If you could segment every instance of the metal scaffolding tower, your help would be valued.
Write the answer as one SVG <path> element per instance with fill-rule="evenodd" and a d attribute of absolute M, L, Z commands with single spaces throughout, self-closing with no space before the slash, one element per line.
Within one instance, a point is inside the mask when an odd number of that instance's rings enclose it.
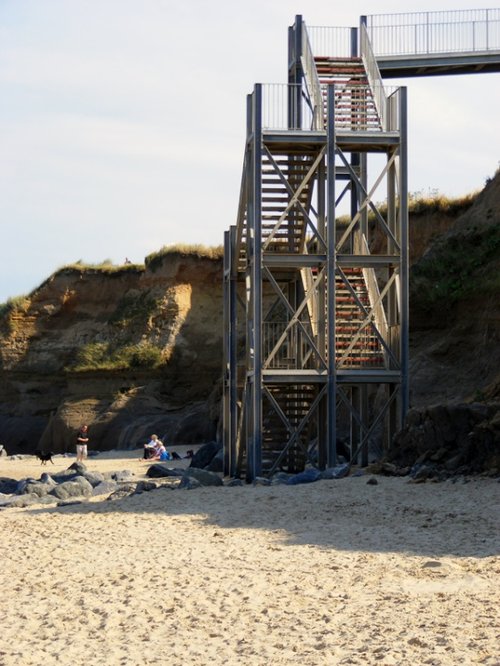
<path fill-rule="evenodd" d="M 406 88 L 384 88 L 370 41 L 364 16 L 358 28 L 307 28 L 299 15 L 289 30 L 288 84 L 256 85 L 247 100 L 247 134 L 237 223 L 224 234 L 224 432 L 225 474 L 251 479 L 280 471 L 299 472 L 309 463 L 321 469 L 337 464 L 340 456 L 365 465 L 370 456 L 379 457 L 390 439 L 401 426 L 408 407 L 408 252 Z"/>

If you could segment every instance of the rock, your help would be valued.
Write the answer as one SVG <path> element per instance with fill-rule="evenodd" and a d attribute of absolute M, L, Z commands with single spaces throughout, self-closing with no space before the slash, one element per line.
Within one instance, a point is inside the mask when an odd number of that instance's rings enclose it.
<path fill-rule="evenodd" d="M 459 453 L 447 459 L 444 463 L 445 469 L 449 471 L 457 471 L 464 461 L 464 452 L 459 452 Z"/>
<path fill-rule="evenodd" d="M 53 495 L 59 499 L 64 500 L 75 497 L 88 496 L 92 495 L 93 489 L 90 483 L 82 476 L 77 476 L 74 480 L 66 481 L 55 486 L 49 493 Z"/>
<path fill-rule="evenodd" d="M 253 481 L 253 486 L 270 486 L 271 484 L 271 480 L 267 478 L 263 477 L 256 477 Z"/>
<path fill-rule="evenodd" d="M 322 476 L 322 472 L 315 468 L 310 468 L 303 471 L 293 475 L 286 480 L 287 485 L 295 485 L 309 483 L 317 481 L 324 477 Z"/>
<path fill-rule="evenodd" d="M 78 475 L 76 471 L 68 469 L 64 471 L 51 475 L 51 477 L 55 483 L 60 484 L 75 479 Z"/>
<path fill-rule="evenodd" d="M 419 466 L 415 466 L 410 473 L 410 474 L 415 481 L 419 481 L 426 480 L 435 476 L 436 472 L 436 468 L 430 465 L 423 464 Z"/>
<path fill-rule="evenodd" d="M 221 447 L 212 459 L 210 463 L 206 467 L 207 471 L 218 472 L 224 472 L 224 453 Z"/>
<path fill-rule="evenodd" d="M 441 472 L 458 474 L 462 467 L 469 473 L 480 473 L 497 467 L 500 460 L 500 433 L 495 425 L 496 419 L 500 419 L 500 405 L 496 403 L 472 403 L 470 404 L 455 404 L 437 405 L 419 410 L 420 417 L 416 418 L 415 411 L 408 415 L 403 428 L 394 438 L 388 453 L 388 461 L 404 467 L 409 465 L 414 472 L 415 465 L 421 465 L 425 463 L 425 467 L 434 469 L 433 477 L 440 478 Z"/>
<path fill-rule="evenodd" d="M 22 479 L 17 482 L 17 484 L 15 492 L 17 494 L 25 494 L 26 490 L 25 490 L 28 485 L 32 483 L 36 483 L 36 479 L 35 479 L 31 477 L 27 477 Z"/>
<path fill-rule="evenodd" d="M 92 495 L 95 496 L 113 493 L 118 487 L 117 481 L 109 480 L 105 480 L 94 487 L 93 486 Z"/>
<path fill-rule="evenodd" d="M 0 506 L 4 508 L 23 508 L 32 505 L 36 503 L 40 503 L 41 498 L 37 495 L 33 494 L 25 494 L 19 495 L 12 496 L 8 499 L 0 503 Z"/>
<path fill-rule="evenodd" d="M 87 470 L 87 466 L 83 463 L 79 461 L 75 462 L 69 466 L 68 470 L 72 470 L 78 475 L 79 475 L 83 476 L 84 474 Z"/>
<path fill-rule="evenodd" d="M 223 482 L 221 478 L 215 473 L 210 471 L 193 467 L 188 467 L 184 472 L 184 476 L 195 478 L 199 481 L 202 486 L 223 486 Z"/>
<path fill-rule="evenodd" d="M 5 494 L 11 494 L 15 493 L 18 485 L 18 481 L 14 479 L 7 477 L 0 477 L 0 493 Z"/>
<path fill-rule="evenodd" d="M 234 478 L 227 482 L 226 486 L 229 487 L 241 487 L 244 485 L 242 480 L 238 478 Z"/>
<path fill-rule="evenodd" d="M 218 452 L 222 447 L 222 443 L 218 443 L 214 441 L 207 443 L 202 445 L 194 455 L 190 463 L 190 468 L 205 469 L 209 465 Z"/>
<path fill-rule="evenodd" d="M 52 487 L 56 485 L 56 482 L 50 474 L 46 473 L 42 473 L 41 477 L 40 478 L 40 482 L 48 485 Z"/>
<path fill-rule="evenodd" d="M 107 500 L 112 501 L 120 500 L 130 496 L 134 494 L 136 490 L 136 483 L 125 483 L 120 486 L 117 490 L 110 494 Z"/>
<path fill-rule="evenodd" d="M 23 490 L 23 494 L 33 494 L 39 497 L 43 497 L 48 494 L 53 486 L 49 485 L 49 484 L 40 481 L 36 482 L 30 482 L 25 485 Z"/>
<path fill-rule="evenodd" d="M 271 485 L 286 485 L 291 475 L 288 474 L 284 472 L 280 471 L 273 475 L 271 479 Z"/>
<path fill-rule="evenodd" d="M 94 488 L 105 481 L 105 477 L 102 473 L 95 471 L 84 471 L 82 475 Z"/>
<path fill-rule="evenodd" d="M 147 476 L 151 478 L 174 477 L 178 477 L 183 476 L 185 470 L 180 468 L 172 468 L 167 466 L 169 465 L 162 463 L 157 463 L 149 467 L 146 473 Z"/>
<path fill-rule="evenodd" d="M 138 494 L 145 492 L 151 491 L 156 489 L 159 487 L 158 484 L 153 481 L 142 480 L 137 483 L 135 493 Z"/>
<path fill-rule="evenodd" d="M 372 477 L 369 478 L 366 483 L 368 484 L 366 485 L 378 485 L 378 481 L 377 478 L 376 478 L 372 476 Z"/>
<path fill-rule="evenodd" d="M 181 479 L 178 488 L 181 489 L 185 489 L 189 490 L 198 488 L 202 487 L 201 482 L 196 478 L 188 475 L 184 475 Z"/>
<path fill-rule="evenodd" d="M 116 481 L 119 483 L 125 483 L 132 482 L 135 476 L 131 470 L 124 470 L 120 471 L 116 471 L 111 474 L 111 479 Z"/>
<path fill-rule="evenodd" d="M 344 463 L 344 464 L 333 466 L 335 467 L 327 468 L 321 472 L 321 478 L 329 480 L 336 479 L 340 479 L 345 477 L 349 474 L 350 470 L 350 463 Z"/>

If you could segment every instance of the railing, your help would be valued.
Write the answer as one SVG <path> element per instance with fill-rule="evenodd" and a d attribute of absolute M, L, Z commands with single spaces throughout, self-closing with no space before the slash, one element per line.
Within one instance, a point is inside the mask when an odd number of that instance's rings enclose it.
<path fill-rule="evenodd" d="M 308 101 L 303 94 L 302 86 L 298 84 L 262 84 L 262 128 L 276 130 L 311 129 L 314 125 L 314 110 L 309 106 Z M 296 121 L 300 118 L 300 122 Z"/>
<path fill-rule="evenodd" d="M 411 55 L 462 52 L 481 52 L 500 49 L 500 9 L 419 12 L 406 14 L 390 14 L 365 16 L 362 20 L 366 19 L 367 30 L 376 56 L 393 55 Z"/>
<path fill-rule="evenodd" d="M 302 52 L 301 60 L 313 115 L 312 126 L 313 129 L 324 129 L 324 119 L 323 98 L 321 92 L 321 87 L 318 76 L 313 53 L 305 24 L 303 24 L 302 35 Z"/>
<path fill-rule="evenodd" d="M 385 310 L 380 298 L 380 292 L 374 269 L 367 268 L 363 268 L 363 275 L 368 294 L 369 302 L 374 314 L 374 321 L 377 329 L 385 341 L 388 341 L 388 324 Z M 370 253 L 367 241 L 365 236 L 359 232 L 355 236 L 355 254 L 369 255 Z"/>
<path fill-rule="evenodd" d="M 360 32 L 360 53 L 372 92 L 374 103 L 378 113 L 381 126 L 384 131 L 388 129 L 387 124 L 388 120 L 387 105 L 387 100 L 382 79 L 380 73 L 370 42 L 365 25 L 361 23 Z"/>
<path fill-rule="evenodd" d="M 344 57 L 348 58 L 352 56 L 352 47 L 353 31 L 351 28 L 339 27 L 308 26 L 307 31 L 311 48 L 314 53 L 319 56 L 329 56 L 334 55 L 338 57 Z"/>
<path fill-rule="evenodd" d="M 386 87 L 382 90 L 376 90 L 370 85 L 358 85 L 354 87 L 347 85 L 335 87 L 335 126 L 337 130 L 358 131 L 372 131 L 377 130 L 394 131 L 398 129 L 398 110 L 399 98 L 396 87 Z M 299 84 L 262 84 L 262 128 L 269 131 L 304 130 L 324 130 L 319 119 L 324 112 L 323 101 L 316 100 L 314 107 Z M 379 97 L 378 103 L 383 107 L 382 115 L 374 97 L 376 93 Z M 318 104 L 320 109 L 318 114 Z"/>
<path fill-rule="evenodd" d="M 262 326 L 263 355 L 266 369 L 310 369 L 316 367 L 315 355 L 311 350 L 308 338 L 313 337 L 311 324 L 302 322 L 302 327 L 296 324 L 288 328 L 289 323 L 285 321 L 279 322 L 265 322 Z M 302 328 L 307 331 L 307 336 Z"/>

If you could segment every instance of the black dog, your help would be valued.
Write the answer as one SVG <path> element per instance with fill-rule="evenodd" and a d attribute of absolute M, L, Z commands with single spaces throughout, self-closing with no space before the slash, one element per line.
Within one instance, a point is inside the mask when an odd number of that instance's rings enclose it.
<path fill-rule="evenodd" d="M 37 451 L 35 454 L 38 459 L 40 459 L 42 465 L 45 465 L 49 460 L 53 465 L 54 463 L 52 459 L 52 452 L 43 452 Z"/>

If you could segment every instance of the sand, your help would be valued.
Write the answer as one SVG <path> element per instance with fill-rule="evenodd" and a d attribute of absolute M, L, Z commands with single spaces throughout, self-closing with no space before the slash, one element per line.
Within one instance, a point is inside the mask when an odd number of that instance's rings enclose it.
<path fill-rule="evenodd" d="M 499 534 L 500 482 L 490 479 L 412 485 L 407 479 L 378 477 L 378 485 L 367 485 L 367 476 L 304 485 L 176 490 L 164 488 L 114 502 L 98 499 L 78 505 L 55 508 L 41 506 L 1 511 L 0 608 L 0 665 L 5 666 L 50 665 L 123 666 L 145 664 L 179 665 L 238 664 L 247 666 L 360 664 L 437 665 L 500 664 Z M 137 453 L 100 456 L 89 461 L 90 470 L 132 469 L 139 477 L 147 468 Z M 0 475 L 22 478 L 45 470 L 32 458 L 19 461 L 0 460 Z M 52 470 L 65 468 L 73 461 L 58 457 Z"/>

